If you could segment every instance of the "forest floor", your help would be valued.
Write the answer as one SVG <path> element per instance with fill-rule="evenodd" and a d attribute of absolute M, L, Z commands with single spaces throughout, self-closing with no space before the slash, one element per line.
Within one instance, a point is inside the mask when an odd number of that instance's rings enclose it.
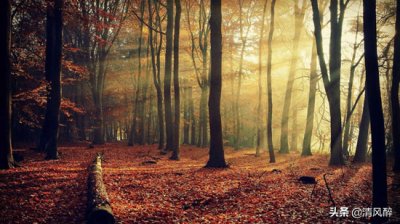
<path fill-rule="evenodd" d="M 108 144 L 90 149 L 86 145 L 76 146 L 60 147 L 61 159 L 54 161 L 43 161 L 44 155 L 28 150 L 23 152 L 25 158 L 21 167 L 0 172 L 0 223 L 85 223 L 87 168 L 97 152 L 104 152 L 104 180 L 114 213 L 118 223 L 325 223 L 364 222 L 368 220 L 351 218 L 352 208 L 369 208 L 371 201 L 371 166 L 367 164 L 328 168 L 328 155 L 316 155 L 309 157 L 300 157 L 298 152 L 285 155 L 277 154 L 277 163 L 269 164 L 268 153 L 264 151 L 260 157 L 254 157 L 254 149 L 245 149 L 238 151 L 226 147 L 226 159 L 231 167 L 227 169 L 207 169 L 203 168 L 208 158 L 208 149 L 189 146 L 181 146 L 181 161 L 172 161 L 160 154 L 155 145 L 147 146 L 130 147 L 120 144 Z M 349 217 L 330 217 L 330 208 L 348 207 L 350 212 Z M 303 184 L 298 180 L 300 176 L 315 176 L 318 182 L 313 192 L 314 185 Z M 326 185 L 323 179 L 325 175 L 336 206 L 332 205 Z M 389 174 L 389 185 L 393 179 Z"/>

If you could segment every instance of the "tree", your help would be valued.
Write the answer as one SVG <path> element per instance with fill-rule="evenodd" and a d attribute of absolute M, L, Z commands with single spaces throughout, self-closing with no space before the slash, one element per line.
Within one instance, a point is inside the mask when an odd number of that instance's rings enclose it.
<path fill-rule="evenodd" d="M 179 73 L 179 42 L 180 28 L 181 8 L 181 4 L 180 0 L 175 0 L 176 12 L 175 18 L 174 39 L 174 75 L 173 79 L 174 85 L 174 91 L 175 105 L 174 103 L 175 110 L 174 115 L 175 119 L 174 120 L 173 153 L 171 159 L 175 160 L 179 160 L 180 156 L 180 119 L 180 96 Z"/>
<path fill-rule="evenodd" d="M 376 17 L 376 0 L 363 0 L 364 11 L 363 14 L 364 23 L 363 27 L 364 31 L 364 42 L 366 77 L 366 86 L 367 92 L 366 97 L 368 104 L 370 114 L 372 143 L 372 168 L 373 190 L 373 197 L 372 206 L 375 208 L 383 208 L 387 207 L 387 186 L 386 163 L 385 136 L 384 125 L 384 121 L 382 109 L 380 90 L 378 60 L 377 56 Z M 373 222 L 381 223 L 384 221 L 381 217 L 375 216 Z"/>
<path fill-rule="evenodd" d="M 260 36 L 259 46 L 258 75 L 258 97 L 257 118 L 257 137 L 256 154 L 257 158 L 260 154 L 260 152 L 262 133 L 261 128 L 262 130 L 262 117 L 261 113 L 262 101 L 262 79 L 261 81 L 262 75 L 262 45 L 264 37 L 264 29 L 265 19 L 267 8 L 267 6 L 268 0 L 265 0 L 263 8 L 263 12 L 261 21 Z"/>
<path fill-rule="evenodd" d="M 356 151 L 353 159 L 353 163 L 362 163 L 366 161 L 367 149 L 368 138 L 370 122 L 370 117 L 368 103 L 366 98 L 365 97 L 363 108 L 361 120 L 359 126 L 359 133 L 356 147 Z"/>
<path fill-rule="evenodd" d="M 210 26 L 208 22 L 210 17 L 210 12 L 207 13 L 205 4 L 204 0 L 200 0 L 198 13 L 197 42 L 196 39 L 195 33 L 193 30 L 190 16 L 191 12 L 192 5 L 193 1 L 186 1 L 187 24 L 190 35 L 191 41 L 191 56 L 192 62 L 196 75 L 196 80 L 201 90 L 201 95 L 200 99 L 199 112 L 198 132 L 197 145 L 200 147 L 205 147 L 208 143 L 208 127 L 207 104 L 207 97 L 209 90 L 209 70 L 208 63 L 209 45 L 208 41 L 209 41 Z M 195 127 L 195 119 L 192 115 L 192 127 L 196 128 Z M 192 136 L 195 136 L 195 132 L 193 128 Z M 197 65 L 198 61 L 201 63 L 201 67 Z M 196 140 L 192 137 L 192 142 Z M 192 20 L 196 20 L 196 16 L 195 18 Z M 192 110 L 194 108 L 191 106 Z M 193 115 L 193 111 L 191 114 Z"/>
<path fill-rule="evenodd" d="M 355 40 L 353 44 L 353 52 L 351 60 L 350 70 L 350 74 L 348 86 L 348 90 L 346 104 L 346 114 L 344 123 L 345 123 L 344 127 L 343 140 L 343 151 L 347 158 L 349 156 L 349 152 L 348 150 L 350 138 L 350 131 L 351 127 L 350 127 L 352 112 L 353 112 L 352 107 L 353 87 L 355 72 L 357 67 L 360 63 L 364 55 L 363 55 L 356 60 L 356 54 L 358 49 L 361 45 L 363 41 L 357 42 L 357 41 L 360 28 L 359 21 L 359 17 L 357 16 L 355 31 Z"/>
<path fill-rule="evenodd" d="M 234 107 L 235 119 L 235 140 L 234 147 L 236 151 L 240 148 L 241 138 L 240 132 L 241 128 L 241 123 L 240 108 L 239 106 L 241 90 L 242 86 L 243 66 L 244 55 L 248 40 L 249 32 L 252 26 L 252 17 L 254 6 L 253 1 L 249 1 L 249 5 L 245 17 L 243 16 L 244 0 L 238 0 L 239 8 L 239 19 L 240 37 L 241 45 L 239 65 L 238 78 L 238 84 L 235 99 Z M 246 31 L 244 28 L 245 23 L 246 21 Z"/>
<path fill-rule="evenodd" d="M 286 90 L 283 110 L 282 115 L 281 126 L 280 153 L 289 153 L 288 132 L 289 115 L 292 97 L 293 88 L 295 77 L 296 71 L 297 61 L 299 57 L 298 52 L 299 43 L 301 35 L 303 28 L 303 21 L 305 13 L 307 2 L 306 0 L 303 1 L 301 9 L 299 6 L 299 0 L 296 0 L 295 3 L 294 10 L 295 18 L 293 42 L 292 56 L 290 64 L 289 73 Z M 297 147 L 292 145 L 291 147 Z M 296 110 L 295 108 L 292 110 Z"/>
<path fill-rule="evenodd" d="M 210 39 L 211 45 L 211 64 L 210 87 L 210 92 L 208 105 L 209 109 L 210 127 L 210 132 L 211 140 L 210 138 L 209 160 L 206 165 L 206 167 L 213 168 L 222 168 L 227 167 L 224 156 L 224 153 L 222 137 L 222 129 L 220 109 L 220 105 L 222 81 L 222 40 L 221 25 L 222 19 L 221 4 L 221 0 L 213 0 L 210 5 L 211 11 L 210 23 L 211 35 Z"/>
<path fill-rule="evenodd" d="M 138 71 L 136 83 L 136 89 L 135 94 L 134 107 L 132 115 L 131 127 L 130 132 L 128 139 L 128 146 L 133 146 L 135 142 L 139 139 L 139 135 L 143 135 L 144 132 L 141 128 L 141 124 L 143 124 L 143 123 L 142 119 L 136 119 L 139 115 L 139 111 L 142 106 L 142 105 L 139 105 L 140 88 L 141 84 L 142 65 L 141 61 L 142 57 L 142 53 L 143 33 L 143 20 L 145 8 L 145 0 L 141 0 L 140 3 L 139 27 L 138 50 Z M 143 105 L 144 101 L 141 101 Z M 136 124 L 138 123 L 137 120 L 140 124 Z"/>
<path fill-rule="evenodd" d="M 307 156 L 312 155 L 311 148 L 311 142 L 313 130 L 314 122 L 315 101 L 317 88 L 317 85 L 319 78 L 317 71 L 317 56 L 316 43 L 314 37 L 313 39 L 310 68 L 310 78 L 309 93 L 307 111 L 307 116 L 305 134 L 304 133 L 302 152 L 302 156 Z M 319 10 L 319 14 L 321 23 L 323 23 L 323 17 L 325 9 L 329 1 L 324 0 Z"/>
<path fill-rule="evenodd" d="M 267 97 L 268 101 L 267 104 L 268 106 L 267 111 L 268 109 L 267 116 L 267 137 L 270 160 L 270 164 L 275 162 L 275 158 L 273 146 L 272 129 L 272 114 L 273 110 L 272 95 L 272 82 L 271 78 L 272 58 L 272 44 L 274 29 L 274 22 L 275 6 L 276 0 L 272 0 L 271 7 L 271 13 L 270 28 L 268 38 L 268 50 L 267 71 Z"/>
<path fill-rule="evenodd" d="M 396 17 L 395 31 L 394 44 L 393 70 L 392 79 L 391 96 L 392 124 L 392 134 L 394 154 L 394 159 L 395 157 L 393 171 L 400 172 L 400 137 L 399 139 L 400 133 L 400 111 L 399 94 L 400 72 L 400 62 L 399 64 L 400 56 L 400 14 L 400 0 L 397 0 Z"/>
<path fill-rule="evenodd" d="M 46 57 L 45 70 L 46 80 L 48 83 L 48 89 L 46 112 L 40 142 L 39 149 L 47 153 L 46 159 L 58 159 L 57 143 L 59 124 L 59 118 L 61 99 L 61 70 L 62 48 L 62 29 L 63 25 L 62 20 L 62 14 L 63 0 L 55 0 L 53 5 L 48 3 L 47 10 L 46 37 Z"/>
<path fill-rule="evenodd" d="M 151 5 L 152 0 L 148 0 L 148 12 L 149 16 L 148 20 L 149 26 L 148 25 L 149 37 L 149 41 L 151 53 L 151 59 L 153 78 L 153 82 L 156 90 L 157 98 L 157 111 L 159 139 L 158 142 L 158 149 L 163 149 L 164 143 L 164 126 L 163 111 L 162 107 L 163 103 L 163 98 L 161 88 L 161 77 L 160 73 L 161 69 L 161 63 L 160 56 L 162 45 L 163 40 L 163 36 L 161 22 L 161 18 L 159 13 L 159 9 L 160 5 L 159 4 L 155 5 L 156 19 L 156 26 L 158 29 L 157 35 L 153 35 L 153 27 L 152 29 L 153 21 L 153 16 L 152 3 Z"/>
<path fill-rule="evenodd" d="M 11 85 L 11 68 L 10 57 L 11 35 L 11 4 L 9 0 L 5 0 L 0 2 L 0 72 L 0 122 L 3 125 L 0 129 L 0 169 L 6 169 L 14 167 L 14 161 L 12 152 L 11 129 L 12 110 Z"/>
<path fill-rule="evenodd" d="M 173 13 L 174 11 L 173 0 L 167 0 L 167 18 L 166 39 L 165 62 L 165 66 L 164 89 L 164 96 L 165 104 L 164 102 L 165 112 L 166 136 L 166 146 L 164 150 L 166 152 L 173 149 L 173 128 L 171 98 L 171 79 L 172 57 L 173 35 L 173 20 L 174 16 Z"/>
<path fill-rule="evenodd" d="M 83 22 L 83 32 L 85 59 L 89 73 L 89 83 L 94 105 L 94 127 L 93 144 L 104 144 L 105 140 L 104 136 L 104 125 L 103 96 L 108 65 L 107 60 L 112 47 L 116 39 L 127 16 L 127 12 L 128 0 L 84 1 L 82 0 L 80 5 Z"/>
<path fill-rule="evenodd" d="M 342 128 L 340 102 L 340 81 L 341 59 L 341 46 L 342 28 L 345 10 L 349 1 L 340 0 L 339 4 L 340 6 L 339 15 L 338 12 L 338 0 L 331 0 L 330 7 L 330 31 L 329 68 L 329 72 L 325 61 L 322 41 L 321 26 L 321 22 L 318 4 L 318 0 L 311 0 L 313 13 L 314 32 L 316 43 L 318 57 L 322 76 L 323 82 L 329 105 L 330 117 L 331 141 L 330 143 L 331 155 L 329 164 L 333 166 L 336 165 L 344 165 L 344 161 L 342 147 Z"/>

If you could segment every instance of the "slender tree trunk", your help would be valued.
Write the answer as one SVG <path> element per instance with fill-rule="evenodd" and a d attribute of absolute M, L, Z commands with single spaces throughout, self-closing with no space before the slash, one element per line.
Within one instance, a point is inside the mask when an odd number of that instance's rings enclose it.
<path fill-rule="evenodd" d="M 258 64 L 259 62 L 258 69 L 258 97 L 257 118 L 257 134 L 256 157 L 260 157 L 260 153 L 262 134 L 262 127 L 263 121 L 261 113 L 262 109 L 262 79 L 262 47 L 264 36 L 265 19 L 267 8 L 267 6 L 268 0 L 265 0 L 262 17 L 261 24 L 260 34 L 259 49 L 259 57 Z"/>
<path fill-rule="evenodd" d="M 142 93 L 141 102 L 139 110 L 139 118 L 140 116 L 139 129 L 140 131 L 138 137 L 138 144 L 143 145 L 145 144 L 146 140 L 145 141 L 146 133 L 146 117 L 145 112 L 148 96 L 147 92 L 148 92 L 149 83 L 150 75 L 150 64 L 149 59 L 150 49 L 149 44 L 147 44 L 146 51 L 146 67 L 145 80 L 144 85 L 142 89 Z"/>
<path fill-rule="evenodd" d="M 208 144 L 208 119 L 209 121 L 207 114 L 207 96 L 209 93 L 209 88 L 208 84 L 202 88 L 201 99 L 201 107 L 202 121 L 200 125 L 201 125 L 201 137 L 202 141 L 201 142 L 200 147 L 206 147 Z"/>
<path fill-rule="evenodd" d="M 387 208 L 387 186 L 386 163 L 385 140 L 384 121 L 382 109 L 379 79 L 379 74 L 377 53 L 376 20 L 376 0 L 363 0 L 364 12 L 363 16 L 364 22 L 364 43 L 365 57 L 367 100 L 369 108 L 371 123 L 372 147 L 372 168 L 373 190 L 373 196 L 372 207 L 377 208 Z M 372 218 L 374 223 L 381 223 L 385 221 L 385 218 L 376 216 Z"/>
<path fill-rule="evenodd" d="M 158 41 L 153 41 L 153 31 L 150 27 L 148 30 L 149 34 L 149 41 L 151 52 L 153 79 L 154 85 L 156 90 L 157 98 L 157 106 L 158 128 L 158 149 L 163 149 L 164 145 L 164 127 L 163 110 L 162 106 L 163 102 L 163 98 L 161 89 L 160 68 L 160 53 L 162 41 L 162 35 L 160 35 L 160 39 Z M 152 9 L 151 0 L 148 0 L 148 15 L 152 15 Z M 149 17 L 149 25 L 153 24 L 152 20 L 152 16 Z M 154 44 L 158 44 L 157 54 L 154 48 Z M 158 21 L 158 28 L 161 29 L 161 25 Z M 160 19 L 157 13 L 157 19 L 160 20 Z"/>
<path fill-rule="evenodd" d="M 61 100 L 61 69 L 62 47 L 62 14 L 63 0 L 55 0 L 53 5 L 48 4 L 47 13 L 46 38 L 46 60 L 45 69 L 46 79 L 49 83 L 46 111 L 42 134 L 44 137 L 42 139 L 44 140 L 41 145 L 43 146 L 46 152 L 46 159 L 58 159 L 57 144 L 59 125 L 59 116 Z"/>
<path fill-rule="evenodd" d="M 281 126 L 280 153 L 289 153 L 288 132 L 289 119 L 289 115 L 291 104 L 293 88 L 296 72 L 297 65 L 297 61 L 299 57 L 298 52 L 299 41 L 301 36 L 301 34 L 303 27 L 303 20 L 305 12 L 306 7 L 306 1 L 303 2 L 302 10 L 299 8 L 299 4 L 298 0 L 296 0 L 294 8 L 295 14 L 295 26 L 293 40 L 293 44 L 292 55 L 289 72 L 289 75 L 287 83 L 284 104 L 282 115 Z"/>
<path fill-rule="evenodd" d="M 174 103 L 175 110 L 174 117 L 175 115 L 174 125 L 173 152 L 171 158 L 173 160 L 179 160 L 180 158 L 180 102 L 180 97 L 179 74 L 179 42 L 180 28 L 181 8 L 181 4 L 180 0 L 175 0 L 176 11 L 175 18 L 174 41 L 174 89 L 175 105 Z"/>
<path fill-rule="evenodd" d="M 169 151 L 173 149 L 173 127 L 171 93 L 171 79 L 172 57 L 173 35 L 174 4 L 173 0 L 167 0 L 167 18 L 166 39 L 165 62 L 165 66 L 164 89 L 164 95 L 165 105 L 164 103 L 165 111 L 166 133 L 167 140 L 166 143 L 165 152 Z"/>
<path fill-rule="evenodd" d="M 355 60 L 356 55 L 359 44 L 358 45 L 357 40 L 359 29 L 359 21 L 357 16 L 355 41 L 353 45 L 353 53 L 351 61 L 350 70 L 350 74 L 348 88 L 348 92 L 346 104 L 346 112 L 343 141 L 343 151 L 346 157 L 349 157 L 349 149 L 350 133 L 351 125 L 350 127 L 351 121 L 351 117 L 352 113 L 351 109 L 353 93 L 352 88 L 353 90 L 353 85 L 355 72 L 358 65 L 361 60 L 360 59 L 357 63 Z"/>
<path fill-rule="evenodd" d="M 12 121 L 11 123 L 12 115 L 12 105 L 11 72 L 10 52 L 11 42 L 11 2 L 8 0 L 0 1 L 0 71 L 0 122 L 3 125 L 0 129 L 0 169 L 6 169 L 14 167 L 14 161 L 12 151 L 12 144 L 11 137 L 12 129 L 11 131 Z"/>
<path fill-rule="evenodd" d="M 397 0 L 396 19 L 396 23 L 395 27 L 396 30 L 394 42 L 394 49 L 393 68 L 393 72 L 391 94 L 391 99 L 392 121 L 392 135 L 393 143 L 394 159 L 395 157 L 393 171 L 400 172 L 400 112 L 399 93 L 400 71 L 400 23 L 400 0 Z"/>
<path fill-rule="evenodd" d="M 303 141 L 302 156 L 308 156 L 312 155 L 311 148 L 311 143 L 314 121 L 315 102 L 316 94 L 316 89 L 318 80 L 317 67 L 317 54 L 315 40 L 313 42 L 312 48 L 312 52 L 310 68 L 310 77 L 309 96 L 308 101 L 307 114 L 306 127 Z"/>
<path fill-rule="evenodd" d="M 183 91 L 184 100 L 183 98 L 184 104 L 184 120 L 183 143 L 185 144 L 189 144 L 190 140 L 189 142 L 190 136 L 189 137 L 190 129 L 190 118 L 189 105 L 188 88 L 187 86 L 184 86 Z M 186 83 L 184 84 L 186 85 Z"/>
<path fill-rule="evenodd" d="M 206 165 L 206 167 L 216 167 L 223 168 L 227 166 L 225 161 L 224 154 L 222 135 L 222 130 L 220 110 L 220 105 L 222 81 L 222 41 L 221 24 L 222 20 L 221 5 L 221 0 L 213 0 L 211 3 L 211 16 L 210 20 L 211 36 L 211 72 L 209 101 L 208 106 L 209 106 L 210 128 L 210 135 L 211 137 L 209 155 L 209 160 Z"/>
<path fill-rule="evenodd" d="M 272 58 L 272 44 L 274 28 L 274 22 L 275 6 L 276 0 L 272 0 L 271 7 L 271 14 L 270 27 L 268 39 L 268 51 L 267 72 L 267 84 L 268 92 L 267 96 L 268 100 L 267 105 L 268 105 L 267 124 L 267 132 L 268 146 L 270 159 L 269 163 L 273 163 L 275 162 L 275 158 L 273 145 L 272 130 L 272 114 L 273 110 L 272 95 L 272 82 L 271 78 Z"/>
<path fill-rule="evenodd" d="M 192 86 L 188 87 L 188 91 L 189 91 L 188 95 L 189 101 L 189 110 L 191 122 L 191 137 L 190 139 L 191 145 L 196 145 L 196 119 L 194 115 L 194 106 L 192 92 Z"/>
<path fill-rule="evenodd" d="M 297 111 L 298 109 L 294 107 L 292 111 L 292 127 L 291 140 L 290 147 L 291 151 L 297 151 L 298 140 L 297 137 Z"/>
<path fill-rule="evenodd" d="M 361 119 L 359 126 L 359 131 L 355 155 L 353 159 L 353 163 L 362 163 L 366 161 L 367 151 L 367 147 L 369 131 L 369 127 L 370 119 L 368 103 L 366 97 L 364 101 L 362 116 Z"/>

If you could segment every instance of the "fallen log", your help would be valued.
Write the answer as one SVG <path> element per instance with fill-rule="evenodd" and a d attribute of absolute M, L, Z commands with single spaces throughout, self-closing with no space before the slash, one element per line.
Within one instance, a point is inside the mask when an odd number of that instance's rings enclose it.
<path fill-rule="evenodd" d="M 102 175 L 102 169 L 101 164 L 103 155 L 100 153 L 98 153 L 95 158 L 92 164 L 89 168 L 88 185 L 88 207 L 87 224 L 115 224 L 115 219 L 111 208 L 110 203 L 103 180 Z"/>

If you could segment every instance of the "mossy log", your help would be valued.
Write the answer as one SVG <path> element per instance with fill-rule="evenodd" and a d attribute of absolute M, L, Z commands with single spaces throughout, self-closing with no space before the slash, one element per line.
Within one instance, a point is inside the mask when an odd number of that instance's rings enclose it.
<path fill-rule="evenodd" d="M 88 185 L 88 207 L 87 224 L 115 224 L 115 219 L 111 207 L 110 203 L 103 180 L 102 175 L 102 166 L 101 168 L 102 160 L 102 154 L 98 153 L 93 162 L 89 168 Z"/>

